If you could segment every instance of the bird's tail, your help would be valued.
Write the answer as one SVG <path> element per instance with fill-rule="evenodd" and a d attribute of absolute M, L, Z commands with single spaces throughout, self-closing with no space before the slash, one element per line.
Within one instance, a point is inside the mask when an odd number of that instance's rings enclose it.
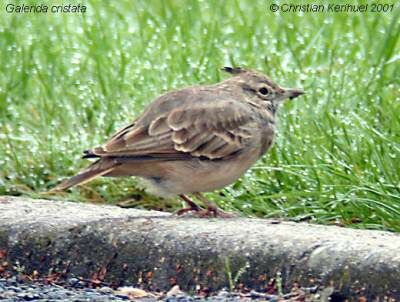
<path fill-rule="evenodd" d="M 93 179 L 106 174 L 112 171 L 118 164 L 117 162 L 112 159 L 106 158 L 102 158 L 97 161 L 84 170 L 80 172 L 76 175 L 64 181 L 58 185 L 54 188 L 50 190 L 50 192 L 66 190 L 74 186 L 79 184 L 83 184 L 92 180 Z"/>

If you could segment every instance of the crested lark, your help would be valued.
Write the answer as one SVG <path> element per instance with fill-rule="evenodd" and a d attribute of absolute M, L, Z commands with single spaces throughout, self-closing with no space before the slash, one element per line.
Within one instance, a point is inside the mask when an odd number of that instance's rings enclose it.
<path fill-rule="evenodd" d="M 169 196 L 178 195 L 188 203 L 189 207 L 178 211 L 178 215 L 191 210 L 201 216 L 228 216 L 213 204 L 205 199 L 200 193 L 222 188 L 237 180 L 271 147 L 275 133 L 275 115 L 278 107 L 285 99 L 292 99 L 304 93 L 301 89 L 283 89 L 262 73 L 238 68 L 226 67 L 222 69 L 234 76 L 217 84 L 192 87 L 166 93 L 154 100 L 136 120 L 116 133 L 111 139 L 102 146 L 86 151 L 83 158 L 98 158 L 88 168 L 58 185 L 54 190 L 64 190 L 78 184 L 82 184 L 100 176 L 139 176 L 150 193 L 161 196 Z M 202 209 L 186 195 L 191 193 L 204 203 L 206 209 Z"/>

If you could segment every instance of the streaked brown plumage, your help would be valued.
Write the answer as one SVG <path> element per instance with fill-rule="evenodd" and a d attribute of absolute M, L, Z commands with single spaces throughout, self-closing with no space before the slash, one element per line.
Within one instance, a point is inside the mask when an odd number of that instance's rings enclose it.
<path fill-rule="evenodd" d="M 287 98 L 294 98 L 304 93 L 302 90 L 281 88 L 266 76 L 258 72 L 235 68 L 225 67 L 224 70 L 232 74 L 231 78 L 214 85 L 191 87 L 166 93 L 152 102 L 139 118 L 129 125 L 119 131 L 104 145 L 85 152 L 84 158 L 99 158 L 96 162 L 75 176 L 57 186 L 54 190 L 65 190 L 75 185 L 84 183 L 100 176 L 139 176 L 151 193 L 162 196 L 181 195 L 190 205 L 189 209 L 202 214 L 211 214 L 223 216 L 222 212 L 198 194 L 221 188 L 235 181 L 258 159 L 269 149 L 273 142 L 275 131 L 275 115 L 277 107 Z M 185 195 L 192 192 L 206 204 L 207 211 L 203 211 Z"/>

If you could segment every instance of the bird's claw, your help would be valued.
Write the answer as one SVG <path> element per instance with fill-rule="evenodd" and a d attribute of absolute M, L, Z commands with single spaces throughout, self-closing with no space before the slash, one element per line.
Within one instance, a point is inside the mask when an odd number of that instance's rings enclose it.
<path fill-rule="evenodd" d="M 187 208 L 183 208 L 179 210 L 175 213 L 177 216 L 185 216 L 187 215 L 191 217 L 206 218 L 232 218 L 236 217 L 236 215 L 232 213 L 225 212 L 217 208 L 211 207 L 206 208 L 208 209 L 195 208 L 189 207 Z"/>

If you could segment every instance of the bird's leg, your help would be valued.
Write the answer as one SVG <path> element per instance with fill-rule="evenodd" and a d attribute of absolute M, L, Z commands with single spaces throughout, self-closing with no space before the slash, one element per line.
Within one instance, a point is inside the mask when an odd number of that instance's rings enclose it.
<path fill-rule="evenodd" d="M 201 201 L 203 202 L 206 207 L 206 211 L 198 212 L 200 216 L 207 217 L 217 217 L 228 218 L 235 217 L 235 215 L 234 214 L 225 212 L 220 209 L 219 209 L 217 205 L 210 201 L 200 193 L 193 193 L 193 195 Z"/>
<path fill-rule="evenodd" d="M 181 215 L 187 212 L 192 212 L 190 211 L 198 212 L 202 209 L 192 200 L 187 196 L 183 194 L 180 194 L 179 197 L 181 197 L 189 206 L 190 207 L 179 209 L 176 213 L 177 215 Z"/>

